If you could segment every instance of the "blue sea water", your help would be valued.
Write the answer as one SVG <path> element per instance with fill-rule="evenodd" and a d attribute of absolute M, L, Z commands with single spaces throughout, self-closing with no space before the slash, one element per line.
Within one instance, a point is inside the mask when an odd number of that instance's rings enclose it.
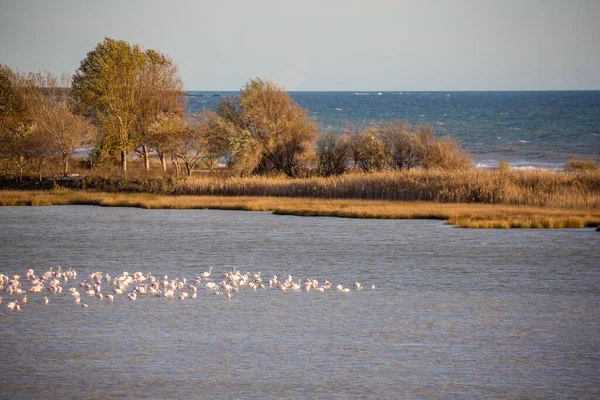
<path fill-rule="evenodd" d="M 600 162 L 600 91 L 516 91 L 512 92 L 288 92 L 294 101 L 306 109 L 311 117 L 321 124 L 323 130 L 335 129 L 339 131 L 341 126 L 348 123 L 358 126 L 396 120 L 407 121 L 413 124 L 430 124 L 438 136 L 449 136 L 458 139 L 465 150 L 471 154 L 476 168 L 495 168 L 502 159 L 508 161 L 513 168 L 563 169 L 569 157 L 590 158 Z M 191 113 L 207 109 L 213 109 L 219 100 L 227 96 L 237 96 L 238 92 L 188 92 L 188 109 Z"/>

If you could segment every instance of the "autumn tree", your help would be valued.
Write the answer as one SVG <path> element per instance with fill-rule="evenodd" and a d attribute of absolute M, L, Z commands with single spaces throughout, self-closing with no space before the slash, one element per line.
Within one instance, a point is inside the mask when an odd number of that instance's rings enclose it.
<path fill-rule="evenodd" d="M 120 152 L 122 170 L 127 172 L 127 155 L 133 149 L 140 146 L 147 161 L 149 137 L 148 128 L 156 117 L 163 112 L 171 112 L 178 107 L 176 100 L 180 94 L 181 84 L 176 68 L 168 57 L 153 50 L 144 50 L 138 45 L 132 45 L 124 41 L 107 38 L 99 44 L 83 60 L 73 79 L 71 95 L 77 110 L 91 119 L 98 128 L 100 133 L 99 150 L 104 153 Z"/>
<path fill-rule="evenodd" d="M 372 125 L 361 131 L 358 137 L 360 140 L 357 147 L 358 155 L 358 166 L 366 172 L 371 172 L 381 170 L 387 167 L 385 152 L 385 144 L 382 139 L 376 126 Z"/>
<path fill-rule="evenodd" d="M 183 116 L 185 109 L 182 80 L 179 75 L 177 66 L 165 55 L 153 50 L 146 50 L 139 83 L 140 92 L 137 107 L 137 116 L 135 125 L 134 140 L 136 144 L 136 151 L 142 156 L 146 171 L 150 169 L 151 132 L 149 128 L 157 119 L 164 115 Z"/>
<path fill-rule="evenodd" d="M 27 107 L 25 93 L 18 84 L 18 76 L 12 69 L 4 65 L 0 65 L 0 134 L 16 127 L 21 124 L 25 123 L 27 118 Z"/>
<path fill-rule="evenodd" d="M 332 131 L 320 136 L 315 144 L 316 150 L 317 169 L 320 175 L 324 176 L 339 175 L 344 173 L 348 167 L 350 160 L 350 148 L 348 139 L 345 134 L 339 135 Z"/>
<path fill-rule="evenodd" d="M 296 177 L 312 155 L 312 144 L 315 139 L 318 128 L 317 124 L 308 118 L 306 111 L 294 103 L 285 91 L 270 81 L 259 79 L 252 79 L 243 87 L 236 101 L 226 100 L 217 107 L 216 112 L 219 119 L 210 135 L 216 142 L 227 141 L 234 172 L 243 175 L 259 173 L 281 172 L 290 177 Z"/>
<path fill-rule="evenodd" d="M 47 157 L 41 146 L 43 142 L 39 136 L 39 132 L 31 113 L 35 89 L 34 80 L 31 75 L 13 72 L 8 66 L 0 66 L 0 155 L 8 164 L 13 165 L 18 169 L 19 182 L 23 182 L 23 169 L 38 157 L 45 161 Z M 40 166 L 43 162 L 35 164 Z"/>
<path fill-rule="evenodd" d="M 69 160 L 71 155 L 81 146 L 87 143 L 92 133 L 92 127 L 85 118 L 72 112 L 68 96 L 70 85 L 70 77 L 66 75 L 58 77 L 51 73 L 47 72 L 36 75 L 36 98 L 31 112 L 36 124 L 48 147 L 60 157 L 61 169 L 61 174 L 69 175 Z"/>
<path fill-rule="evenodd" d="M 356 129 L 349 137 L 349 149 L 350 157 L 356 166 L 367 172 L 385 169 L 403 169 L 420 168 L 431 169 L 435 168 L 442 169 L 467 169 L 473 166 L 469 155 L 461 149 L 459 143 L 455 139 L 447 137 L 436 137 L 432 127 L 426 124 L 421 124 L 416 129 L 407 122 L 403 124 L 397 121 L 393 121 L 378 125 L 371 125 L 364 130 Z"/>
<path fill-rule="evenodd" d="M 176 137 L 175 156 L 182 161 L 186 169 L 186 173 L 189 178 L 198 163 L 206 158 L 209 154 L 206 136 L 207 136 L 208 122 L 205 113 L 200 113 L 193 116 L 186 124 Z"/>
<path fill-rule="evenodd" d="M 148 129 L 149 137 L 149 146 L 157 153 L 160 160 L 163 172 L 167 172 L 167 156 L 176 157 L 177 148 L 180 134 L 183 130 L 187 129 L 186 125 L 181 115 L 177 114 L 160 114 L 150 125 Z"/>

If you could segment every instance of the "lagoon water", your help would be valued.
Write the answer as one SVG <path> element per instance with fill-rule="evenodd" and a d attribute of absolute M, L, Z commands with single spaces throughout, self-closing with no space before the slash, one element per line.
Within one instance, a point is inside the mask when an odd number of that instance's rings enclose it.
<path fill-rule="evenodd" d="M 600 163 L 600 91 L 528 91 L 484 92 L 385 92 L 290 92 L 291 99 L 307 110 L 309 116 L 317 121 L 325 131 L 332 129 L 339 131 L 341 126 L 347 124 L 358 126 L 396 120 L 409 122 L 414 125 L 423 123 L 431 125 L 438 136 L 448 136 L 458 139 L 465 150 L 471 154 L 476 168 L 496 168 L 501 160 L 509 161 L 513 168 L 563 169 L 569 157 L 590 158 Z M 237 96 L 237 92 L 188 92 L 188 111 L 193 112 L 214 108 L 218 101 L 227 96 Z"/>
<path fill-rule="evenodd" d="M 356 281 L 377 288 L 342 293 L 332 289 L 323 293 L 242 289 L 230 301 L 201 289 L 197 299 L 175 300 L 146 296 L 130 302 L 123 294 L 112 303 L 83 295 L 87 308 L 76 306 L 68 295 L 50 295 L 48 307 L 41 303 L 42 294 L 29 293 L 29 302 L 20 313 L 6 309 L 7 294 L 0 309 L 2 340 L 0 347 L 0 398 L 273 398 L 599 398 L 600 392 L 600 291 L 599 234 L 592 229 L 548 230 L 469 230 L 454 228 L 439 221 L 365 220 L 280 216 L 259 212 L 200 210 L 152 210 L 84 206 L 0 207 L 0 273 L 24 275 L 31 266 L 39 275 L 58 264 L 76 269 L 79 281 L 97 270 L 116 276 L 122 271 L 150 273 L 192 280 L 213 265 L 215 277 L 235 266 L 241 271 L 261 272 L 264 277 L 293 275 L 294 279 L 309 277 L 347 286 Z"/>

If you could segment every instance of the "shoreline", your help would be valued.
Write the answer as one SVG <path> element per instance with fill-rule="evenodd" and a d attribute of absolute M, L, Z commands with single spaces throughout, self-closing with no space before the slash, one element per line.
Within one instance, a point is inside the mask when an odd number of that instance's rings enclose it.
<path fill-rule="evenodd" d="M 133 207 L 147 209 L 203 209 L 261 211 L 271 212 L 277 215 L 314 216 L 373 219 L 435 219 L 458 228 L 494 228 L 498 229 L 521 228 L 600 228 L 600 209 L 579 208 L 574 209 L 516 205 L 485 204 L 477 203 L 446 203 L 426 201 L 406 201 L 300 198 L 294 197 L 248 196 L 164 195 L 141 193 L 117 193 L 59 189 L 47 191 L 28 191 L 8 190 L 0 191 L 0 206 L 92 205 L 110 207 Z"/>

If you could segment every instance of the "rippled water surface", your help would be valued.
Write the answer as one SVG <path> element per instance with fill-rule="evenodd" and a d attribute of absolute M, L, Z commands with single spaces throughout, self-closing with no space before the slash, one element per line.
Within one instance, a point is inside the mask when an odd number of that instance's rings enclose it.
<path fill-rule="evenodd" d="M 348 286 L 357 281 L 377 288 L 341 293 L 333 289 L 323 293 L 241 289 L 230 301 L 201 289 L 197 299 L 175 300 L 145 296 L 132 301 L 118 295 L 113 303 L 83 295 L 87 308 L 76 306 L 68 295 L 51 295 L 48 307 L 41 303 L 42 294 L 29 293 L 29 304 L 19 313 L 6 309 L 7 300 L 22 297 L 5 295 L 0 310 L 0 398 L 11 398 L 423 398 L 597 398 L 600 394 L 600 234 L 591 229 L 557 230 L 465 230 L 447 226 L 438 221 L 401 221 L 295 217 L 236 211 L 182 210 L 150 210 L 80 206 L 54 207 L 0 207 L 0 273 L 25 275 L 26 268 L 33 267 L 38 275 L 58 264 L 76 269 L 79 281 L 94 271 L 116 274 L 138 271 L 192 280 L 213 265 L 214 278 L 235 266 L 240 270 L 297 279 L 308 277 Z"/>

